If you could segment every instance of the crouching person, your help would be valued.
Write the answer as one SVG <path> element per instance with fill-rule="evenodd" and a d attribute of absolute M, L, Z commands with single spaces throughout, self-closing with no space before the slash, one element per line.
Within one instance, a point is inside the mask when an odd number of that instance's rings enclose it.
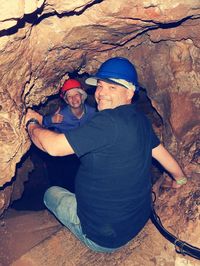
<path fill-rule="evenodd" d="M 27 129 L 31 139 L 37 147 L 54 156 L 63 156 L 75 153 L 80 158 L 81 164 L 76 177 L 75 194 L 59 187 L 52 187 L 47 190 L 44 196 L 44 201 L 48 209 L 85 244 L 91 249 L 98 252 L 113 252 L 122 247 L 135 237 L 145 225 L 151 215 L 151 181 L 150 174 L 152 156 L 160 162 L 172 175 L 174 179 L 174 186 L 179 187 L 183 184 L 178 181 L 183 180 L 184 174 L 176 161 L 163 146 L 154 132 L 150 123 L 146 117 L 138 111 L 135 105 L 131 103 L 136 88 L 138 84 L 136 71 L 134 66 L 127 58 L 115 57 L 108 60 L 101 65 L 95 76 L 88 78 L 85 83 L 96 86 L 95 98 L 99 112 L 95 114 L 92 119 L 80 127 L 73 130 L 67 130 L 63 133 L 52 132 L 42 127 L 36 119 L 38 114 L 31 110 L 28 111 L 26 117 Z"/>

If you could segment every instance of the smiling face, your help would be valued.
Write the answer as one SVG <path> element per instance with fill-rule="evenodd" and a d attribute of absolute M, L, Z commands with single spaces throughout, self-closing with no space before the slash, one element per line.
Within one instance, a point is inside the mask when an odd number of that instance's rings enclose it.
<path fill-rule="evenodd" d="M 80 107 L 83 103 L 83 99 L 81 98 L 83 98 L 81 93 L 75 89 L 70 89 L 72 90 L 67 91 L 64 96 L 64 99 L 66 102 L 70 107 L 75 109 Z"/>
<path fill-rule="evenodd" d="M 95 93 L 95 98 L 97 103 L 97 107 L 99 111 L 106 109 L 113 109 L 121 105 L 130 104 L 131 102 L 132 96 L 133 98 L 134 93 L 133 91 L 122 86 L 117 84 L 108 83 L 104 81 L 100 80 L 99 80 L 97 84 L 97 87 Z"/>

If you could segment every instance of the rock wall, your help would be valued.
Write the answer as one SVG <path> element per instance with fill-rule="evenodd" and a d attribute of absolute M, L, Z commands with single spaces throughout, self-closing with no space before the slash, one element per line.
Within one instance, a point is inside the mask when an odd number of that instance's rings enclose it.
<path fill-rule="evenodd" d="M 84 0 L 74 1 L 39 0 L 31 1 L 1 0 L 0 5 L 0 80 L 0 143 L 1 147 L 0 160 L 0 184 L 2 188 L 0 192 L 0 213 L 7 207 L 13 190 L 8 185 L 16 174 L 16 166 L 30 146 L 30 141 L 24 127 L 24 116 L 26 109 L 45 102 L 49 95 L 56 94 L 60 85 L 70 72 L 76 71 L 80 74 L 87 73 L 93 74 L 103 61 L 112 56 L 120 55 L 129 58 L 135 65 L 137 69 L 141 86 L 147 89 L 148 95 L 163 121 L 163 130 L 161 137 L 163 142 L 179 161 L 189 176 L 199 173 L 199 117 L 200 47 L 200 0 L 178 0 L 174 2 L 169 0 L 131 0 L 127 1 L 105 0 L 88 1 Z"/>

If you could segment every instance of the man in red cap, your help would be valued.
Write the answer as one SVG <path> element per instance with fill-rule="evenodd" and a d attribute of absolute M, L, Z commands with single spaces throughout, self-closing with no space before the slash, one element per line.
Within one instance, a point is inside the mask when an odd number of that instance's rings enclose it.
<path fill-rule="evenodd" d="M 85 103 L 86 97 L 87 99 L 87 94 L 80 84 L 80 82 L 74 79 L 67 79 L 64 83 L 61 89 L 60 95 L 67 104 L 67 106 L 61 109 L 59 108 L 54 114 L 48 115 L 42 117 L 42 123 L 44 127 L 49 128 L 62 133 L 69 129 L 73 129 L 85 123 L 89 119 L 93 116 L 96 111 L 94 107 L 92 107 Z"/>

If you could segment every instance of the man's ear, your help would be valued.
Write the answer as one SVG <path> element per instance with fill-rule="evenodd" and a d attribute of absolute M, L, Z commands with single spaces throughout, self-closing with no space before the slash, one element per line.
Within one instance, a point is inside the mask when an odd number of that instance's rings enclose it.
<path fill-rule="evenodd" d="M 134 95 L 134 91 L 131 89 L 127 89 L 127 96 L 128 100 L 132 101 L 130 100 L 132 99 Z"/>

